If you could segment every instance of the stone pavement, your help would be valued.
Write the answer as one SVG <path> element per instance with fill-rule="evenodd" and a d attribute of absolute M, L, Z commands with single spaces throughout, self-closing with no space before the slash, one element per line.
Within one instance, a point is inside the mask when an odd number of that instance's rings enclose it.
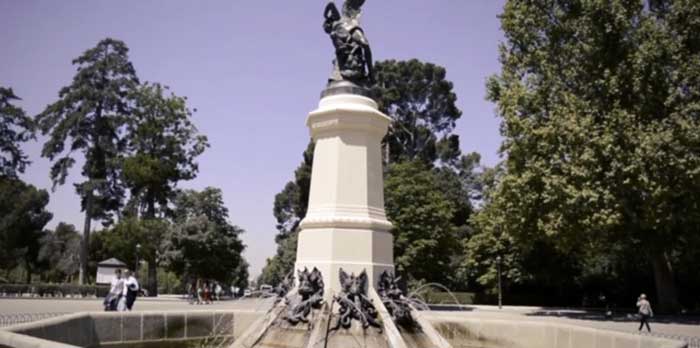
<path fill-rule="evenodd" d="M 546 308 L 538 307 L 515 307 L 505 306 L 500 310 L 495 306 L 464 306 L 460 308 L 453 306 L 441 306 L 440 310 L 434 312 L 438 317 L 440 313 L 451 316 L 476 317 L 484 319 L 512 320 L 517 321 L 554 321 L 571 325 L 585 326 L 593 328 L 635 333 L 638 332 L 639 322 L 635 317 L 624 314 L 618 315 L 611 320 L 606 320 L 601 313 L 579 310 Z M 700 347 L 700 318 L 686 318 L 669 316 L 653 317 L 650 323 L 653 335 L 661 337 L 683 339 L 691 343 L 690 347 Z"/>
<path fill-rule="evenodd" d="M 484 319 L 488 318 L 519 321 L 555 321 L 568 324 L 626 332 L 637 332 L 638 322 L 635 318 L 624 315 L 617 316 L 612 320 L 606 320 L 600 313 L 577 310 L 534 307 L 515 307 L 505 306 L 500 310 L 494 306 L 466 306 L 462 307 L 444 306 L 438 311 L 434 311 L 436 315 L 443 313 L 450 316 L 477 316 Z M 102 311 L 102 299 L 62 299 L 0 298 L 0 320 L 11 318 L 22 320 L 22 316 L 26 317 L 25 321 L 36 320 L 53 315 L 89 311 Z M 209 305 L 192 305 L 180 297 L 166 296 L 155 298 L 138 298 L 134 306 L 134 311 L 149 311 L 188 310 L 199 311 L 222 310 L 258 310 L 263 311 L 269 308 L 270 300 L 250 299 L 219 301 Z M 700 318 L 658 317 L 651 320 L 652 333 L 665 337 L 676 338 L 682 337 L 697 342 L 690 347 L 700 347 Z"/>

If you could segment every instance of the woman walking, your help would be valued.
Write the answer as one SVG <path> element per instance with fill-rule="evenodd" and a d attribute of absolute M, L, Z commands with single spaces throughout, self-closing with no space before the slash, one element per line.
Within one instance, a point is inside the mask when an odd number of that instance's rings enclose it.
<path fill-rule="evenodd" d="M 639 330 L 640 332 L 645 324 L 648 332 L 652 332 L 651 331 L 649 323 L 649 318 L 653 316 L 653 312 L 650 303 L 648 302 L 645 294 L 641 294 L 637 302 L 638 312 L 641 318 L 640 323 Z"/>

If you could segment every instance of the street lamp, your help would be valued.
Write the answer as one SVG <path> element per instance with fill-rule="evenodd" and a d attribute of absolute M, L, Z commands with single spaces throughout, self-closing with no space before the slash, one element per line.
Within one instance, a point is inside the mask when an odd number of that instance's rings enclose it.
<path fill-rule="evenodd" d="M 497 256 L 496 260 L 497 264 L 498 282 L 498 304 L 499 310 L 502 309 L 502 291 L 501 270 L 501 266 L 502 260 L 501 256 Z"/>
<path fill-rule="evenodd" d="M 134 271 L 134 276 L 137 280 L 138 278 L 138 274 L 140 263 L 140 259 L 139 261 L 140 255 L 141 244 L 137 242 L 136 247 L 136 265 Z"/>

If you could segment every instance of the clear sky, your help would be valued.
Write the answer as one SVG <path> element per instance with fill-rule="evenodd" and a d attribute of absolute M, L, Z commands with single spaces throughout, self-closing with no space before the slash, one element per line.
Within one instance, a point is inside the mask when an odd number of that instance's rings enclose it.
<path fill-rule="evenodd" d="M 246 230 L 243 239 L 248 246 L 245 255 L 251 264 L 251 275 L 258 275 L 266 259 L 275 253 L 275 222 L 272 212 L 274 197 L 292 177 L 309 139 L 304 123 L 307 113 L 315 108 L 330 71 L 333 49 L 322 27 L 323 0 L 218 0 L 196 1 L 174 0 L 131 0 L 109 1 L 81 0 L 0 0 L 0 85 L 11 87 L 23 100 L 17 103 L 33 116 L 57 99 L 59 89 L 72 81 L 75 70 L 70 61 L 107 36 L 122 40 L 130 47 L 130 57 L 141 80 L 168 84 L 176 94 L 188 97 L 190 108 L 197 108 L 193 122 L 209 139 L 212 147 L 199 158 L 200 172 L 198 178 L 179 186 L 198 189 L 213 185 L 222 189 L 232 222 Z M 485 79 L 499 70 L 497 47 L 502 37 L 497 17 L 505 0 L 367 0 L 362 21 L 376 60 L 416 58 L 446 67 L 449 80 L 453 81 L 463 115 L 456 128 L 464 152 L 476 151 L 482 154 L 484 164 L 493 165 L 499 161 L 497 150 L 501 141 L 493 105 L 485 100 Z M 83 216 L 73 185 L 66 184 L 52 193 L 48 209 L 55 214 L 49 228 L 64 220 L 82 229 Z M 44 139 L 23 146 L 33 163 L 22 177 L 29 183 L 50 190 L 49 161 L 39 156 Z M 81 162 L 72 171 L 69 181 L 78 182 Z"/>

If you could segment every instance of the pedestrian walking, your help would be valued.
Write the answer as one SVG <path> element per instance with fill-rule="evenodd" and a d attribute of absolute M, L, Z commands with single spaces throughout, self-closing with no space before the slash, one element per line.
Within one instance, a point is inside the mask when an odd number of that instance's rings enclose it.
<path fill-rule="evenodd" d="M 650 303 L 649 303 L 645 294 L 641 294 L 637 302 L 638 312 L 640 316 L 640 323 L 639 330 L 640 332 L 643 328 L 645 324 L 648 332 L 651 332 L 649 321 L 650 318 L 653 317 L 653 312 Z"/>
<path fill-rule="evenodd" d="M 139 283 L 133 275 L 131 271 L 127 270 L 124 273 L 124 278 L 125 278 L 123 291 L 122 293 L 122 297 L 119 302 L 118 309 L 120 311 L 131 311 L 139 290 Z"/>
<path fill-rule="evenodd" d="M 196 289 L 197 293 L 197 303 L 198 305 L 203 304 L 203 284 L 200 278 L 199 280 L 198 278 L 197 283 Z"/>
<path fill-rule="evenodd" d="M 210 284 L 208 280 L 207 279 L 204 283 L 204 289 L 203 287 L 204 297 L 204 303 L 207 304 L 211 304 L 211 288 Z"/>
<path fill-rule="evenodd" d="M 220 298 L 223 291 L 223 289 L 219 283 L 215 283 L 215 290 L 216 300 L 219 301 L 220 301 Z"/>
<path fill-rule="evenodd" d="M 124 280 L 122 277 L 122 273 L 121 269 L 116 269 L 114 278 L 111 281 L 110 290 L 106 297 L 103 303 L 105 311 L 116 311 L 118 306 L 119 301 L 122 295 L 124 286 Z"/>

